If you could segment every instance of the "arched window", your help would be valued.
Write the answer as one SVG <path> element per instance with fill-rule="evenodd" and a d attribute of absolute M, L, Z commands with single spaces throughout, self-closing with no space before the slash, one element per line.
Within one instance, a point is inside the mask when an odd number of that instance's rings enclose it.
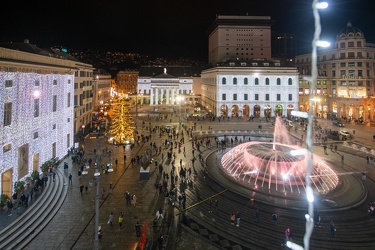
<path fill-rule="evenodd" d="M 237 77 L 233 78 L 233 85 L 237 85 L 237 78 L 235 78 Z"/>
<path fill-rule="evenodd" d="M 259 85 L 259 78 L 255 78 L 255 85 Z"/>
<path fill-rule="evenodd" d="M 277 78 L 277 85 L 281 85 L 281 79 L 279 78 Z"/>
<path fill-rule="evenodd" d="M 266 78 L 266 85 L 269 85 L 269 78 Z"/>
<path fill-rule="evenodd" d="M 226 83 L 226 78 L 224 76 L 222 79 L 222 84 L 225 85 Z"/>
<path fill-rule="evenodd" d="M 248 78 L 244 78 L 244 85 L 248 85 Z"/>
<path fill-rule="evenodd" d="M 288 85 L 292 85 L 292 79 L 290 77 L 288 80 Z"/>

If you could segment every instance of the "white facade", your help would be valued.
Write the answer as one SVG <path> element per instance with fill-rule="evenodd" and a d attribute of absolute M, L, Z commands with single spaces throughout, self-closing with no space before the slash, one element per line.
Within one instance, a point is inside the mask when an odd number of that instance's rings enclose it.
<path fill-rule="evenodd" d="M 271 59 L 271 28 L 272 22 L 270 16 L 232 16 L 218 15 L 209 30 L 209 63 L 214 66 L 218 63 L 233 59 L 243 60 L 258 59 Z"/>
<path fill-rule="evenodd" d="M 298 110 L 298 73 L 295 67 L 283 67 L 272 65 L 274 63 L 258 61 L 259 62 L 242 62 L 230 63 L 202 71 L 201 77 L 202 81 L 201 85 L 202 91 L 201 98 L 203 107 L 214 117 L 265 117 L 269 118 L 276 115 L 283 116 L 289 116 L 292 110 Z"/>
<path fill-rule="evenodd" d="M 75 62 L 51 54 L 47 56 L 24 52 L 0 46 L 0 144 L 2 148 L 0 152 L 0 193 L 12 194 L 13 186 L 15 182 L 30 175 L 33 170 L 40 170 L 40 165 L 54 157 L 62 158 L 67 154 L 67 150 L 73 146 L 74 138 L 74 132 L 73 128 L 74 118 L 73 114 L 74 78 Z"/>

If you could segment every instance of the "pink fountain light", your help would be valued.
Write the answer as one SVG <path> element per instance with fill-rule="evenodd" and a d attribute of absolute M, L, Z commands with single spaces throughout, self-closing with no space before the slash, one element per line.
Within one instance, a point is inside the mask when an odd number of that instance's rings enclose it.
<path fill-rule="evenodd" d="M 305 190 L 306 184 L 306 175 L 307 159 L 308 155 L 292 155 L 290 151 L 302 148 L 296 145 L 292 145 L 290 136 L 286 128 L 283 124 L 282 119 L 278 117 L 275 122 L 274 138 L 274 142 L 249 142 L 243 143 L 233 148 L 224 155 L 221 160 L 221 166 L 226 174 L 238 182 L 240 182 L 255 190 L 266 189 L 287 194 L 300 193 Z M 313 154 L 313 168 L 311 172 L 310 180 L 315 192 L 321 194 L 326 194 L 335 188 L 338 183 L 338 176 L 322 158 Z"/>

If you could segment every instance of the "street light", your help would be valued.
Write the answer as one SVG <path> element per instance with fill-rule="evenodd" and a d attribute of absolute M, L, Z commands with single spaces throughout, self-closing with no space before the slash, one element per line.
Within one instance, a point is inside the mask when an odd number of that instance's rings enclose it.
<path fill-rule="evenodd" d="M 82 131 L 83 135 L 84 137 L 84 132 L 85 126 L 84 124 L 81 126 L 82 128 L 83 133 Z"/>
<path fill-rule="evenodd" d="M 96 184 L 96 188 L 95 207 L 95 235 L 94 248 L 95 250 L 99 249 L 99 191 L 100 171 L 100 160 L 101 162 L 100 155 L 100 142 L 98 142 L 98 147 L 97 151 L 95 167 L 95 171 L 94 176 Z"/>
<path fill-rule="evenodd" d="M 181 130 L 181 121 L 182 123 L 181 116 L 181 103 L 183 99 L 183 97 L 182 96 L 178 96 L 177 99 L 179 103 L 179 130 Z"/>

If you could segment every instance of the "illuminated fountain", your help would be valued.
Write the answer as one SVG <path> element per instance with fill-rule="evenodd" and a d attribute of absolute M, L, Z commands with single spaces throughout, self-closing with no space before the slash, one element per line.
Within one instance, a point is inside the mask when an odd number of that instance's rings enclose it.
<path fill-rule="evenodd" d="M 267 192 L 276 193 L 280 192 L 285 195 L 293 196 L 305 191 L 306 185 L 306 171 L 308 155 L 293 155 L 291 152 L 302 148 L 296 145 L 292 145 L 291 140 L 285 127 L 282 123 L 281 118 L 276 118 L 274 137 L 274 142 L 248 142 L 240 144 L 229 151 L 221 158 L 221 166 L 225 173 L 233 180 L 242 185 L 245 185 L 254 191 L 267 190 Z M 317 155 L 313 155 L 313 164 L 312 173 L 309 179 L 315 192 L 321 194 L 326 194 L 335 188 L 339 181 L 337 175 L 325 161 Z"/>

